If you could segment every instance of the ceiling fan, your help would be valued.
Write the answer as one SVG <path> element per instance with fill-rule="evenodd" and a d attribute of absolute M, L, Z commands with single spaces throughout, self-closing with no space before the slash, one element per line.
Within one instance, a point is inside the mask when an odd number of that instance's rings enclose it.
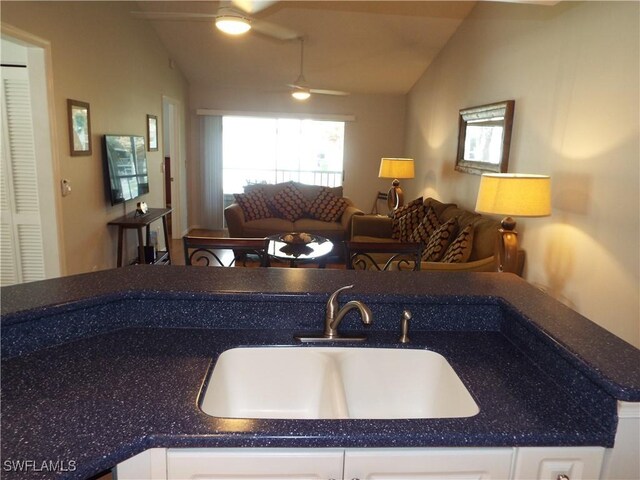
<path fill-rule="evenodd" d="M 344 96 L 349 95 L 349 93 L 344 91 L 321 89 L 311 88 L 308 84 L 303 72 L 304 72 L 304 39 L 301 35 L 298 39 L 300 43 L 300 71 L 299 75 L 293 84 L 288 84 L 288 86 L 292 88 L 291 94 L 294 99 L 302 101 L 308 99 L 313 94 L 318 94 Z"/>
<path fill-rule="evenodd" d="M 153 20 L 178 21 L 213 21 L 217 28 L 226 33 L 233 35 L 240 35 L 252 30 L 272 38 L 283 41 L 294 40 L 300 37 L 299 33 L 285 27 L 259 19 L 254 16 L 275 4 L 278 0 L 232 0 L 228 1 L 220 1 L 217 13 L 164 12 L 142 11 L 134 11 L 130 13 L 135 17 Z"/>

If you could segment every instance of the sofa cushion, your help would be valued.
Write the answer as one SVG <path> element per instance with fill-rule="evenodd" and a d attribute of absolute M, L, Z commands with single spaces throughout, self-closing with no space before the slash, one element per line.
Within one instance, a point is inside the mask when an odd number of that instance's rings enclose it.
<path fill-rule="evenodd" d="M 246 237 L 264 237 L 272 235 L 297 231 L 293 222 L 283 219 L 272 217 L 272 218 L 256 220 L 244 223 L 243 234 Z"/>
<path fill-rule="evenodd" d="M 469 224 L 460 230 L 457 236 L 448 247 L 441 261 L 447 263 L 460 263 L 467 262 L 471 254 L 473 242 L 474 230 L 473 224 Z"/>
<path fill-rule="evenodd" d="M 456 219 L 452 218 L 437 228 L 426 244 L 422 256 L 423 261 L 429 261 L 436 262 L 441 260 L 445 253 L 449 245 L 453 240 L 458 227 Z"/>
<path fill-rule="evenodd" d="M 404 205 L 398 208 L 393 212 L 392 217 L 393 222 L 392 229 L 392 238 L 400 241 L 402 234 L 401 232 L 400 219 L 414 210 L 423 208 L 423 200 L 421 196 Z"/>
<path fill-rule="evenodd" d="M 234 194 L 235 200 L 240 206 L 244 214 L 246 220 L 249 221 L 269 218 L 273 217 L 261 189 L 257 189 L 248 193 L 242 194 Z"/>
<path fill-rule="evenodd" d="M 461 229 L 470 224 L 474 224 L 474 237 L 471 255 L 468 261 L 473 261 L 493 256 L 497 250 L 496 244 L 498 237 L 499 222 L 490 218 L 459 208 L 454 205 L 450 205 L 444 210 L 440 216 L 441 221 L 445 221 L 451 218 L 457 218 Z"/>
<path fill-rule="evenodd" d="M 335 222 L 340 219 L 348 204 L 343 198 L 337 196 L 328 188 L 322 188 L 320 192 L 314 200 L 308 204 L 307 212 L 311 218 L 327 222 Z"/>
<path fill-rule="evenodd" d="M 294 223 L 294 232 L 307 232 L 322 236 L 334 242 L 334 249 L 339 250 L 343 249 L 341 243 L 346 237 L 345 231 L 339 222 L 325 222 L 318 220 L 306 218 L 302 218 Z"/>
<path fill-rule="evenodd" d="M 433 208 L 437 216 L 441 219 L 443 213 L 447 208 L 452 207 L 457 208 L 457 205 L 454 203 L 443 203 L 429 196 L 424 202 L 428 209 L 429 207 Z"/>
<path fill-rule="evenodd" d="M 287 186 L 275 194 L 268 202 L 269 205 L 277 217 L 285 219 L 294 222 L 304 216 L 306 208 L 306 201 L 300 191 L 293 185 L 287 185 Z"/>
<path fill-rule="evenodd" d="M 497 246 L 499 238 L 499 231 L 500 225 L 498 221 L 484 217 L 480 217 L 473 222 L 474 226 L 474 237 L 472 253 L 469 260 L 472 261 L 482 259 L 494 255 L 497 250 Z"/>

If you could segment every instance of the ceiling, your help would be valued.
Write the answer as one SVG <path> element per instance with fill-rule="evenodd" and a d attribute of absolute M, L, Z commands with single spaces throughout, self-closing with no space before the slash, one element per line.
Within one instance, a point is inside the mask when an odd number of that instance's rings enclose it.
<path fill-rule="evenodd" d="M 474 6 L 476 1 L 279 1 L 254 16 L 259 19 L 287 27 L 305 36 L 304 74 L 311 88 L 342 90 L 356 94 L 406 94 L 419 78 Z M 300 66 L 300 43 L 296 41 L 280 41 L 252 31 L 241 37 L 231 37 L 216 30 L 211 21 L 174 21 L 141 19 L 135 21 L 151 23 L 170 53 L 171 57 L 192 85 L 252 90 L 262 92 L 282 92 L 298 77 Z M 132 4 L 132 10 L 151 12 L 181 12 L 216 13 L 220 1 L 142 1 Z"/>

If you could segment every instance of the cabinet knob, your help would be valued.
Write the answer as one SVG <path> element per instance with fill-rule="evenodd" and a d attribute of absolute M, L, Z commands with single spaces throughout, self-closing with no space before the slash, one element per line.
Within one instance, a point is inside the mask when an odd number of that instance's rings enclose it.
<path fill-rule="evenodd" d="M 567 475 L 563 474 L 559 474 L 556 480 L 570 480 L 570 477 Z"/>

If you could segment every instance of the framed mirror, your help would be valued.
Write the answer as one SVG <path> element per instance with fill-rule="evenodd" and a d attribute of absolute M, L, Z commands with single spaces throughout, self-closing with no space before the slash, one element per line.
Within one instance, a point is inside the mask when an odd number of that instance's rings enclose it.
<path fill-rule="evenodd" d="M 474 107 L 460 110 L 459 119 L 459 134 L 457 156 L 455 170 L 475 174 L 481 174 L 485 172 L 503 173 L 507 172 L 515 103 L 514 99 L 502 102 Z"/>

